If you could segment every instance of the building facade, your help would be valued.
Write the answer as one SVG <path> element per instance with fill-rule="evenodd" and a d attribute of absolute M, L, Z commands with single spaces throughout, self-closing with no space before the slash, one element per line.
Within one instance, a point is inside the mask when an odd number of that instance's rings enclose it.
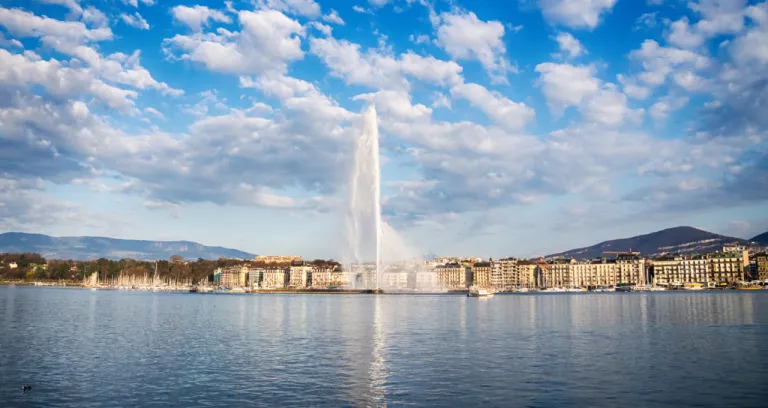
<path fill-rule="evenodd" d="M 759 253 L 755 255 L 755 260 L 757 268 L 757 279 L 764 281 L 768 280 L 768 254 L 764 253 Z"/>
<path fill-rule="evenodd" d="M 635 253 L 627 253 L 625 254 L 619 254 L 616 259 L 617 269 L 618 277 L 617 275 L 618 284 L 645 285 L 647 283 L 646 259 Z"/>
<path fill-rule="evenodd" d="M 260 287 L 266 289 L 281 289 L 286 287 L 288 283 L 289 279 L 289 268 L 269 268 L 263 270 L 261 277 Z"/>
<path fill-rule="evenodd" d="M 490 262 L 478 262 L 473 265 L 471 269 L 472 273 L 472 280 L 471 284 L 478 287 L 483 288 L 492 288 L 492 266 Z"/>
<path fill-rule="evenodd" d="M 468 286 L 466 268 L 458 263 L 449 263 L 444 265 L 440 265 L 435 268 L 438 284 L 441 288 L 449 290 L 465 290 Z"/>
<path fill-rule="evenodd" d="M 304 288 L 308 287 L 310 274 L 312 270 L 311 266 L 300 263 L 295 263 L 290 266 L 289 271 L 289 282 L 288 286 L 292 288 Z"/>
<path fill-rule="evenodd" d="M 732 283 L 744 280 L 744 252 L 722 252 L 720 253 L 712 253 L 707 256 L 707 269 L 709 277 L 708 281 L 716 282 L 720 284 L 725 283 Z"/>
<path fill-rule="evenodd" d="M 241 287 L 245 287 L 248 276 L 249 270 L 248 266 L 244 265 L 239 266 L 234 266 L 223 268 L 217 268 L 214 272 L 214 283 L 219 286 L 230 288 Z"/>

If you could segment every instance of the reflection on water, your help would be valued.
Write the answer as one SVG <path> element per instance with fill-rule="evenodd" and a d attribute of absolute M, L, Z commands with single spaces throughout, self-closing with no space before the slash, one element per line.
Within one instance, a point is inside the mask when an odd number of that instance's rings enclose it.
<path fill-rule="evenodd" d="M 79 407 L 168 405 L 181 406 L 381 406 L 385 405 L 492 406 L 762 406 L 768 395 L 764 382 L 768 375 L 768 292 L 500 295 L 490 299 L 471 299 L 464 296 L 223 295 L 105 292 L 44 288 L 0 287 L 0 385 L 0 406 L 54 406 Z M 22 383 L 34 385 L 33 392 L 23 395 L 17 389 Z"/>

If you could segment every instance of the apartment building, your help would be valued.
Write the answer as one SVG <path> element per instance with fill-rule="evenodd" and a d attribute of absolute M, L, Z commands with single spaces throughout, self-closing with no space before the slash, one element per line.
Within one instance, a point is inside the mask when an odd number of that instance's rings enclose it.
<path fill-rule="evenodd" d="M 214 272 L 214 282 L 217 286 L 221 286 L 230 288 L 239 287 L 245 287 L 249 271 L 248 265 L 242 265 L 240 266 L 234 266 L 223 268 L 217 268 Z"/>
<path fill-rule="evenodd" d="M 309 283 L 309 279 L 312 269 L 312 267 L 303 263 L 304 262 L 298 263 L 294 262 L 289 269 L 289 282 L 288 286 L 292 288 L 304 288 L 308 287 Z"/>
<path fill-rule="evenodd" d="M 537 282 L 537 274 L 538 266 L 535 262 L 526 260 L 521 260 L 517 263 L 518 269 L 518 275 L 519 277 L 518 286 L 524 288 L 534 288 L 538 287 Z"/>
<path fill-rule="evenodd" d="M 768 254 L 764 253 L 759 253 L 755 255 L 755 259 L 757 268 L 757 273 L 756 275 L 757 279 L 765 281 L 768 280 Z"/>
<path fill-rule="evenodd" d="M 638 285 L 645 285 L 647 282 L 647 272 L 644 258 L 635 253 L 624 253 L 618 255 L 616 259 L 617 269 L 617 279 L 619 283 Z"/>
<path fill-rule="evenodd" d="M 289 281 L 289 274 L 290 268 L 267 268 L 262 270 L 261 274 L 261 278 L 260 287 L 266 289 L 281 289 L 286 287 Z"/>
<path fill-rule="evenodd" d="M 449 263 L 444 265 L 440 265 L 435 268 L 435 272 L 437 277 L 437 281 L 439 286 L 445 289 L 452 290 L 462 290 L 468 288 L 467 272 L 465 267 L 458 263 Z"/>
<path fill-rule="evenodd" d="M 471 269 L 472 273 L 472 280 L 471 284 L 483 288 L 492 288 L 492 266 L 490 262 L 478 262 L 473 265 Z"/>
<path fill-rule="evenodd" d="M 707 263 L 708 281 L 720 283 L 730 283 L 744 280 L 744 271 L 745 267 L 744 260 L 744 252 L 720 252 L 707 255 Z M 748 258 L 747 263 L 748 266 Z"/>

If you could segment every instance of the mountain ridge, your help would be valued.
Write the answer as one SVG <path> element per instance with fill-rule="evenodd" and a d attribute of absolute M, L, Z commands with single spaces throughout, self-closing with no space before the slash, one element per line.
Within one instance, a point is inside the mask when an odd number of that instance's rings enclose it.
<path fill-rule="evenodd" d="M 591 246 L 573 249 L 545 256 L 549 258 L 564 257 L 568 258 L 589 259 L 605 256 L 604 253 L 608 251 L 618 252 L 631 250 L 640 252 L 644 256 L 657 256 L 666 253 L 705 253 L 720 250 L 724 244 L 737 242 L 746 244 L 746 240 L 714 233 L 687 226 L 678 226 L 631 237 L 604 241 Z"/>
<path fill-rule="evenodd" d="M 763 233 L 749 239 L 750 242 L 756 242 L 760 244 L 768 245 L 768 231 Z"/>
<path fill-rule="evenodd" d="M 115 259 L 128 258 L 139 260 L 154 260 L 167 259 L 174 255 L 180 255 L 187 259 L 194 259 L 242 258 L 249 259 L 255 256 L 244 251 L 218 246 L 209 246 L 187 240 L 172 241 L 135 240 L 95 236 L 78 236 L 56 237 L 43 234 L 16 232 L 0 233 L 0 252 L 31 252 L 38 253 L 45 258 L 56 259 L 90 260 L 101 258 Z"/>

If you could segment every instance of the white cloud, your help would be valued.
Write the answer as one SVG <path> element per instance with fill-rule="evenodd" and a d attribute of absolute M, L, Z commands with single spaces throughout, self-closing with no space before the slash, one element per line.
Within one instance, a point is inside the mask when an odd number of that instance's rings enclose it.
<path fill-rule="evenodd" d="M 84 96 L 92 96 L 107 107 L 127 113 L 135 113 L 134 100 L 138 95 L 135 91 L 122 89 L 111 86 L 98 79 L 88 69 L 64 67 L 59 61 L 53 59 L 47 60 L 31 59 L 27 56 L 10 53 L 0 48 L 0 81 L 4 86 L 23 87 L 34 85 L 40 85 L 53 95 L 63 98 L 76 98 Z"/>
<path fill-rule="evenodd" d="M 466 12 L 457 9 L 450 13 L 441 13 L 437 21 L 436 34 L 436 43 L 445 50 L 452 58 L 460 60 L 478 60 L 493 80 L 502 83 L 506 82 L 506 75 L 514 70 L 506 59 L 506 49 L 503 39 L 505 32 L 504 25 L 497 21 L 482 21 L 472 12 Z"/>
<path fill-rule="evenodd" d="M 768 4 L 765 2 L 755 6 L 751 6 L 746 9 L 746 14 L 755 25 L 746 32 L 735 40 L 730 50 L 731 54 L 738 64 L 747 64 L 751 63 L 764 64 L 768 64 Z"/>
<path fill-rule="evenodd" d="M 143 110 L 148 114 L 150 114 L 156 117 L 156 118 L 164 120 L 166 118 L 165 117 L 161 112 L 156 109 L 151 107 L 148 107 Z"/>
<path fill-rule="evenodd" d="M 600 81 L 594 77 L 595 70 L 593 66 L 577 66 L 569 64 L 548 63 L 538 64 L 534 70 L 540 74 L 539 84 L 542 86 L 544 94 L 551 108 L 557 112 L 561 112 L 569 106 L 575 106 L 580 104 L 584 98 L 597 92 L 600 86 Z"/>
<path fill-rule="evenodd" d="M 707 68 L 710 64 L 710 60 L 706 57 L 689 50 L 685 50 L 671 47 L 662 47 L 656 42 L 652 40 L 645 40 L 642 44 L 640 50 L 633 50 L 630 54 L 630 58 L 640 62 L 645 71 L 639 74 L 638 78 L 650 86 L 658 86 L 664 83 L 669 75 L 678 69 L 701 70 Z"/>
<path fill-rule="evenodd" d="M 81 22 L 71 21 L 62 21 L 46 17 L 40 17 L 28 12 L 23 11 L 19 9 L 8 9 L 0 7 L 0 25 L 4 26 L 8 32 L 18 37 L 53 37 L 74 42 L 101 41 L 112 39 L 113 35 L 109 27 L 102 27 L 91 29 Z"/>
<path fill-rule="evenodd" d="M 321 7 L 313 0 L 256 0 L 256 6 L 265 9 L 278 10 L 289 14 L 293 14 L 313 18 L 319 17 L 321 13 Z"/>
<path fill-rule="evenodd" d="M 673 97 L 667 96 L 660 99 L 655 103 L 652 106 L 649 111 L 650 116 L 658 123 L 666 121 L 670 113 L 671 113 L 682 108 L 687 104 L 689 99 L 686 97 Z"/>
<path fill-rule="evenodd" d="M 238 15 L 242 31 L 236 34 L 220 28 L 216 33 L 197 33 L 190 35 L 178 35 L 164 40 L 164 50 L 169 57 L 202 63 L 208 70 L 228 73 L 247 74 L 275 71 L 284 72 L 287 68 L 287 62 L 303 58 L 300 36 L 304 34 L 304 28 L 296 21 L 275 10 L 260 10 L 255 12 L 241 11 Z M 176 52 L 181 52 L 177 57 Z"/>
<path fill-rule="evenodd" d="M 611 10 L 615 4 L 617 0 L 538 0 L 538 4 L 541 9 L 544 16 L 551 24 L 558 24 L 577 29 L 593 29 L 599 25 L 602 14 Z"/>
<path fill-rule="evenodd" d="M 150 27 L 146 20 L 136 11 L 133 15 L 129 15 L 125 13 L 120 14 L 121 20 L 126 24 L 135 28 L 149 31 Z"/>
<path fill-rule="evenodd" d="M 355 12 L 362 14 L 373 14 L 373 11 L 369 9 L 356 5 L 355 5 L 352 7 Z"/>
<path fill-rule="evenodd" d="M 92 6 L 86 8 L 81 17 L 81 20 L 87 24 L 98 27 L 104 27 L 108 26 L 109 21 L 107 17 L 104 13 Z"/>
<path fill-rule="evenodd" d="M 347 83 L 366 85 L 376 88 L 408 88 L 408 82 L 403 75 L 441 85 L 452 84 L 461 80 L 462 67 L 451 61 L 442 61 L 431 57 L 423 57 L 411 52 L 402 55 L 398 58 L 372 50 L 362 53 L 358 44 L 332 38 L 310 38 L 310 49 L 312 53 L 320 57 L 331 70 L 333 75 L 344 78 Z"/>
<path fill-rule="evenodd" d="M 333 9 L 331 9 L 331 10 L 327 15 L 323 16 L 323 20 L 330 23 L 340 25 L 345 25 L 345 24 L 344 20 L 340 17 L 337 11 Z"/>
<path fill-rule="evenodd" d="M 323 34 L 327 36 L 331 36 L 332 34 L 332 28 L 328 25 L 315 21 L 314 21 L 307 24 L 311 27 L 312 27 L 316 29 Z"/>
<path fill-rule="evenodd" d="M 654 28 L 657 24 L 657 18 L 658 12 L 648 12 L 650 13 L 645 13 L 636 19 L 634 28 L 637 30 L 640 29 L 649 29 Z"/>
<path fill-rule="evenodd" d="M 648 98 L 651 94 L 651 89 L 637 84 L 637 83 L 634 79 L 626 77 L 625 75 L 621 74 L 617 75 L 617 79 L 622 85 L 623 90 L 625 94 L 632 98 L 639 100 L 643 100 Z"/>
<path fill-rule="evenodd" d="M 398 121 L 409 122 L 428 119 L 432 113 L 431 109 L 421 104 L 413 105 L 409 93 L 404 91 L 394 91 L 387 90 L 374 93 L 363 94 L 353 97 L 353 100 L 363 100 L 375 104 L 379 115 L 391 118 Z"/>
<path fill-rule="evenodd" d="M 429 36 L 422 34 L 417 35 L 411 34 L 409 37 L 409 41 L 410 41 L 416 44 L 428 44 L 431 42 Z"/>
<path fill-rule="evenodd" d="M 180 5 L 172 8 L 171 12 L 175 20 L 184 24 L 195 31 L 201 31 L 203 27 L 207 26 L 210 21 L 214 21 L 228 24 L 232 22 L 231 18 L 223 12 L 198 5 L 191 7 Z"/>
<path fill-rule="evenodd" d="M 609 128 L 619 126 L 627 122 L 638 124 L 642 121 L 644 110 L 640 109 L 632 109 L 629 107 L 626 95 L 618 91 L 614 85 L 610 84 L 606 84 L 601 90 L 587 98 L 584 105 L 580 108 L 585 122 L 592 123 Z"/>
<path fill-rule="evenodd" d="M 693 25 L 690 24 L 688 18 L 684 17 L 672 23 L 666 37 L 671 44 L 683 48 L 696 48 L 702 46 L 706 40 L 721 34 L 736 34 L 742 31 L 744 27 L 744 20 L 746 0 L 700 0 L 688 2 L 688 6 L 702 18 Z"/>
<path fill-rule="evenodd" d="M 9 48 L 12 47 L 23 48 L 23 44 L 19 41 L 15 39 L 6 39 L 4 35 L 0 31 L 0 47 L 5 47 Z"/>
<path fill-rule="evenodd" d="M 481 85 L 470 83 L 463 83 L 455 86 L 451 88 L 451 95 L 455 98 L 460 98 L 465 99 L 481 110 L 496 124 L 510 131 L 517 131 L 523 128 L 535 118 L 535 111 L 531 108 L 523 103 L 514 102 L 500 94 L 489 91 Z"/>
<path fill-rule="evenodd" d="M 579 41 L 569 33 L 561 32 L 554 38 L 558 44 L 560 51 L 559 57 L 564 58 L 575 58 L 586 54 L 587 53 L 585 49 Z"/>

